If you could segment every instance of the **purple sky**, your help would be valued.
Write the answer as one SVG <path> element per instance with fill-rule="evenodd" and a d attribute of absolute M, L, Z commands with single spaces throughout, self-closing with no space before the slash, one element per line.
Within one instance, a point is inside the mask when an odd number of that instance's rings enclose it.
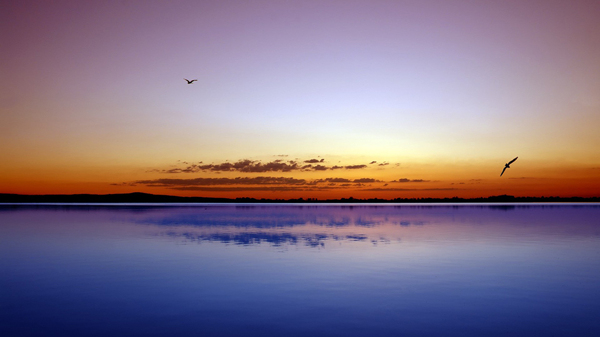
<path fill-rule="evenodd" d="M 530 160 L 530 167 L 559 169 L 600 167 L 600 132 L 600 1 L 140 1 L 3 1 L 0 16 L 0 154 L 4 159 L 0 171 L 7 181 L 28 186 L 36 181 L 107 182 L 116 177 L 121 180 L 150 179 L 148 168 L 165 169 L 179 160 L 204 163 L 250 159 L 270 160 L 278 154 L 305 159 L 321 156 L 341 165 L 369 162 L 412 163 L 413 177 L 443 180 L 468 168 L 469 174 L 518 156 Z M 402 171 L 371 174 L 378 178 L 402 175 Z M 198 78 L 194 85 L 186 85 L 182 78 Z"/>

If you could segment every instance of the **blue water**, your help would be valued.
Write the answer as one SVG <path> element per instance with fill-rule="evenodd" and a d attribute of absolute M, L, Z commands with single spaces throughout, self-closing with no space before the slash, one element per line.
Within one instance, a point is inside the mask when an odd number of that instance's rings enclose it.
<path fill-rule="evenodd" d="M 58 205 L 0 206 L 0 336 L 425 336 L 600 336 L 600 204 L 580 205 L 444 205 L 360 206 L 224 205 L 62 206 Z"/>

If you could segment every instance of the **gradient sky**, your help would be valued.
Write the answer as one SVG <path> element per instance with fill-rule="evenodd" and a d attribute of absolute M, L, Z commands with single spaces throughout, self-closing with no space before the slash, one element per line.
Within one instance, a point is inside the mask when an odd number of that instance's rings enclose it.
<path fill-rule="evenodd" d="M 125 193 L 137 191 L 177 195 L 280 198 L 399 197 L 476 197 L 502 194 L 540 196 L 600 196 L 600 1 L 518 1 L 0 1 L 0 193 L 46 194 L 61 193 Z M 504 163 L 518 155 L 519 159 L 500 177 Z M 199 80 L 188 86 L 183 78 Z"/>

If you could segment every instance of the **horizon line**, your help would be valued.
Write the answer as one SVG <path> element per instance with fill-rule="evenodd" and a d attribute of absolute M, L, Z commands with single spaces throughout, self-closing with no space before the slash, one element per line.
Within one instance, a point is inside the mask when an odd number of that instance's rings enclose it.
<path fill-rule="evenodd" d="M 585 197 L 577 196 L 566 197 L 558 196 L 528 196 L 498 195 L 483 197 L 465 198 L 456 196 L 443 198 L 435 197 L 393 198 L 389 199 L 377 198 L 355 198 L 351 196 L 346 198 L 330 199 L 306 198 L 290 198 L 286 199 L 276 198 L 264 198 L 242 197 L 233 198 L 165 195 L 136 192 L 130 193 L 108 194 L 40 194 L 36 195 L 5 193 L 0 193 L 0 204 L 51 203 L 66 203 L 70 204 L 77 203 L 196 203 L 200 202 L 207 203 L 445 203 L 449 202 L 456 203 L 470 202 L 475 203 L 490 203 L 523 202 L 529 203 L 542 202 L 600 202 L 600 196 Z"/>

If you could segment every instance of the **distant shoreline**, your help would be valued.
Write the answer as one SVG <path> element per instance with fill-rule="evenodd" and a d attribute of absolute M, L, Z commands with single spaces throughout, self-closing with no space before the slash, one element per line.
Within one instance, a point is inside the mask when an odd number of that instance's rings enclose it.
<path fill-rule="evenodd" d="M 165 195 L 158 195 L 136 192 L 137 193 L 100 195 L 92 194 L 49 195 L 0 194 L 0 203 L 49 203 L 72 204 L 81 203 L 86 204 L 109 203 L 176 203 L 180 204 L 195 203 L 255 203 L 274 204 L 283 203 L 306 204 L 364 204 L 375 203 L 379 204 L 392 203 L 396 204 L 401 203 L 409 204 L 414 203 L 429 203 L 433 204 L 438 203 L 563 203 L 600 202 L 600 197 L 559 197 L 555 196 L 545 197 L 518 197 L 507 195 L 473 198 L 406 198 L 384 199 L 375 198 L 365 199 L 354 198 L 328 199 L 321 200 L 312 198 L 304 199 L 270 199 L 240 198 L 218 198 L 196 197 L 185 197 Z"/>

